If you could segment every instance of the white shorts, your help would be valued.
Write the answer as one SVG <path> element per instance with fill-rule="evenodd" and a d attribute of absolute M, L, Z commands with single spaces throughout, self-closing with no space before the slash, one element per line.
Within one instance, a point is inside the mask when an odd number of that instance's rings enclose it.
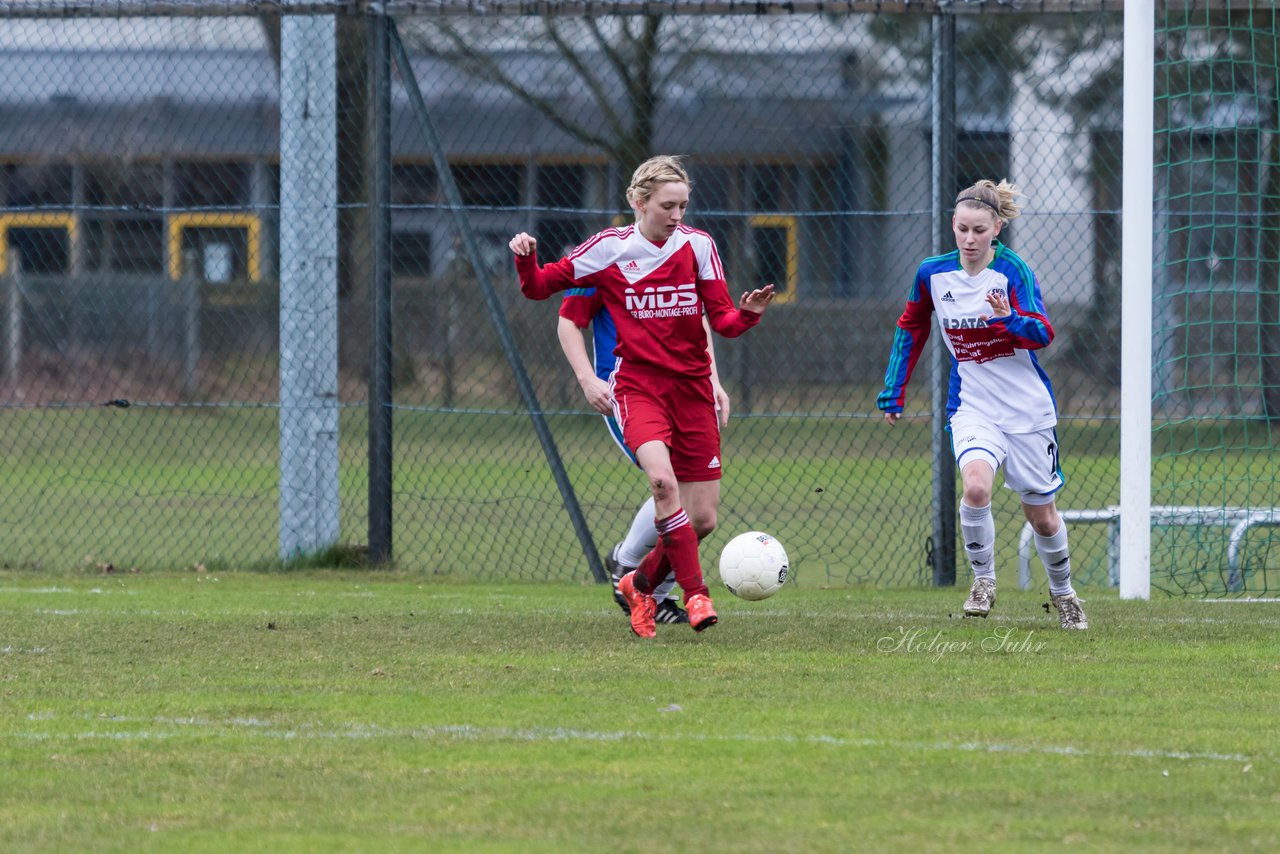
<path fill-rule="evenodd" d="M 1003 467 L 1004 485 L 1020 494 L 1023 503 L 1037 505 L 1049 504 L 1065 482 L 1060 468 L 1059 448 L 1055 430 L 1051 428 L 1031 433 L 1015 434 L 1005 432 L 981 417 L 970 415 L 957 415 L 952 418 L 949 425 L 957 464 L 960 468 L 975 460 L 985 460 L 995 473 Z"/>

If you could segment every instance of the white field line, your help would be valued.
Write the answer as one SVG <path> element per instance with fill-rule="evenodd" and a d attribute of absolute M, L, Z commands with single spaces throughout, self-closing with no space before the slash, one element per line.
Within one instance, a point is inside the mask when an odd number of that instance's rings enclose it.
<path fill-rule="evenodd" d="M 154 741 L 191 736 L 193 729 L 202 737 L 217 731 L 278 740 L 367 740 L 390 739 L 458 740 L 484 742 L 612 742 L 661 740 L 791 745 L 818 745 L 836 748 L 887 748 L 922 753 L 959 752 L 1059 756 L 1090 758 L 1123 758 L 1250 763 L 1256 760 L 1243 754 L 1141 748 L 1117 751 L 1097 750 L 1066 745 L 1022 745 L 992 742 L 907 741 L 815 735 L 811 736 L 683 734 L 666 730 L 656 734 L 639 731 L 599 731 L 557 727 L 506 728 L 457 725 L 388 728 L 373 724 L 358 724 L 342 727 L 311 724 L 282 729 L 269 722 L 251 718 L 235 718 L 221 721 L 202 718 L 144 718 L 102 717 L 102 724 L 142 724 L 154 728 L 138 730 L 89 730 L 77 732 L 15 732 L 14 738 L 33 741 L 87 741 L 91 740 Z M 29 720 L 51 720 L 51 715 L 29 715 Z"/>
<path fill-rule="evenodd" d="M 0 594 L 20 595 L 25 594 L 64 594 L 73 595 L 86 593 L 98 595 L 108 592 L 99 587 L 85 589 L 53 586 L 38 588 L 20 587 L 0 587 Z M 1204 597 L 1196 599 L 1187 598 L 1188 602 L 1211 604 L 1271 604 L 1280 603 L 1280 597 L 1246 597 L 1214 598 Z M 327 598 L 378 598 L 379 592 L 367 589 L 356 589 L 322 593 Z M 428 601 L 435 602 L 464 598 L 462 594 L 430 592 L 425 594 Z M 320 591 L 308 589 L 294 591 L 290 595 L 296 598 L 314 598 L 322 595 Z M 518 600 L 522 598 L 519 594 L 505 594 L 497 593 L 490 597 L 493 601 L 504 600 Z M 776 609 L 757 612 L 791 616 L 795 612 Z M 110 592 L 137 595 L 135 590 L 114 590 Z M 575 609 L 546 609 L 559 613 Z M 211 574 L 207 580 L 214 581 L 223 580 Z M 458 611 L 471 612 L 474 608 L 468 607 Z M 195 581 L 203 581 L 204 577 L 196 576 Z M 418 591 L 425 591 L 420 585 Z M 837 594 L 841 591 L 833 589 Z"/>
<path fill-rule="evenodd" d="M 749 605 L 745 609 L 730 611 L 731 619 L 817 619 L 859 621 L 915 622 L 929 624 L 966 620 L 959 609 L 924 612 L 902 611 L 797 611 L 778 606 L 772 605 Z M 1147 616 L 1137 611 L 1138 606 L 1135 602 L 1116 622 L 1122 624 L 1184 625 L 1192 624 L 1280 625 L 1280 617 L 1234 615 L 1230 618 L 1183 616 Z M 184 608 L 172 611 L 154 609 L 138 610 L 127 608 L 93 609 L 97 613 L 151 616 L 210 617 L 264 616 L 277 619 L 315 616 L 305 610 L 215 610 Z M 79 589 L 53 586 L 44 588 L 0 587 L 0 594 L 103 594 L 103 588 Z M 991 624 L 1053 625 L 1052 614 L 996 614 L 990 618 Z M 565 607 L 524 609 L 520 613 L 547 616 L 581 616 L 584 612 L 580 609 Z M 1198 603 L 1226 603 L 1271 604 L 1280 603 L 1280 597 L 1267 598 L 1197 599 L 1188 601 Z M 460 594 L 427 594 L 417 607 L 424 613 L 443 600 L 460 598 Z M 330 595 L 345 598 L 376 598 L 378 594 L 371 589 L 340 591 Z M 445 613 L 457 615 L 488 613 L 488 609 L 468 606 L 447 608 Z M 31 609 L 34 613 L 57 616 L 77 615 L 85 612 L 66 609 Z M 310 598 L 318 595 L 316 590 L 300 590 L 293 593 L 294 598 Z M 25 608 L 4 608 L 0 613 L 29 613 Z M 493 599 L 521 599 L 517 594 L 499 595 Z M 606 606 L 595 613 L 617 613 Z M 135 591 L 112 591 L 134 595 Z"/>

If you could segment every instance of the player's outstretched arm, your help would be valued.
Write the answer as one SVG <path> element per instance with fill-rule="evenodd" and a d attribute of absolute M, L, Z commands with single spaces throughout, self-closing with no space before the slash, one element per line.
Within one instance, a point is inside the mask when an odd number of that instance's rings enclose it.
<path fill-rule="evenodd" d="M 519 277 L 521 291 L 525 297 L 535 300 L 546 300 L 552 293 L 572 287 L 574 283 L 571 264 L 566 265 L 566 259 L 551 263 L 543 267 L 538 264 L 536 250 L 538 241 L 528 233 L 522 232 L 515 235 L 509 242 L 509 247 L 514 254 L 515 267 Z"/>
<path fill-rule="evenodd" d="M 775 295 L 775 287 L 772 283 L 762 288 L 743 293 L 740 302 L 740 308 L 761 315 L 773 300 Z"/>

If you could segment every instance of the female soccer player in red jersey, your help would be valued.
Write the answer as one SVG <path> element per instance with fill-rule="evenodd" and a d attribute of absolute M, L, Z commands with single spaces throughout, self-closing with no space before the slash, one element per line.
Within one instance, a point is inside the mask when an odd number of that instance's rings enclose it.
<path fill-rule="evenodd" d="M 557 323 L 557 338 L 588 403 L 602 415 L 611 436 L 631 465 L 639 466 L 635 454 L 624 442 L 621 429 L 613 415 L 610 379 L 615 367 L 617 334 L 612 318 L 595 288 L 572 288 L 564 292 Z M 636 513 L 623 540 L 612 546 L 605 559 L 605 568 L 610 574 L 613 597 L 626 615 L 630 615 L 630 605 L 619 589 L 622 578 L 637 567 L 658 542 L 653 496 L 649 495 Z M 670 577 L 654 589 L 657 623 L 688 623 L 688 615 L 677 603 L 674 577 Z M 704 316 L 703 322 L 711 364 L 711 380 L 719 424 L 722 429 L 727 426 L 732 401 L 719 381 L 710 327 Z M 593 353 L 589 356 L 584 334 L 587 327 L 591 329 Z"/>
<path fill-rule="evenodd" d="M 535 237 L 521 231 L 510 240 L 523 295 L 539 300 L 573 287 L 596 287 L 617 326 L 616 367 L 611 377 L 612 407 L 625 439 L 647 476 L 655 502 L 659 541 L 637 570 L 624 576 L 619 588 L 630 604 L 632 630 L 641 637 L 655 636 L 654 587 L 673 573 L 683 593 L 691 627 L 700 632 L 718 621 L 699 564 L 698 544 L 716 525 L 722 463 L 703 314 L 717 333 L 734 338 L 756 324 L 774 297 L 774 285 L 743 293 L 737 310 L 732 303 L 715 243 L 709 235 L 683 224 L 691 183 L 679 157 L 657 156 L 638 166 L 626 194 L 636 216 L 635 224 L 600 231 L 557 262 L 538 265 Z"/>

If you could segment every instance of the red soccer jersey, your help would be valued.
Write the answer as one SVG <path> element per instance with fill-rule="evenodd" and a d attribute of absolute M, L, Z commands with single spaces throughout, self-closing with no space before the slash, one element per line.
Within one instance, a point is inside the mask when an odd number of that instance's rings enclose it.
<path fill-rule="evenodd" d="M 618 369 L 676 376 L 710 376 L 710 359 L 701 320 L 704 310 L 714 331 L 727 337 L 736 337 L 758 323 L 761 315 L 733 307 L 715 243 L 707 233 L 682 225 L 660 246 L 643 237 L 634 225 L 601 231 L 561 260 L 539 267 L 535 253 L 515 258 L 523 295 L 540 300 L 572 287 L 594 287 L 615 321 L 619 340 L 614 352 L 620 359 Z"/>

